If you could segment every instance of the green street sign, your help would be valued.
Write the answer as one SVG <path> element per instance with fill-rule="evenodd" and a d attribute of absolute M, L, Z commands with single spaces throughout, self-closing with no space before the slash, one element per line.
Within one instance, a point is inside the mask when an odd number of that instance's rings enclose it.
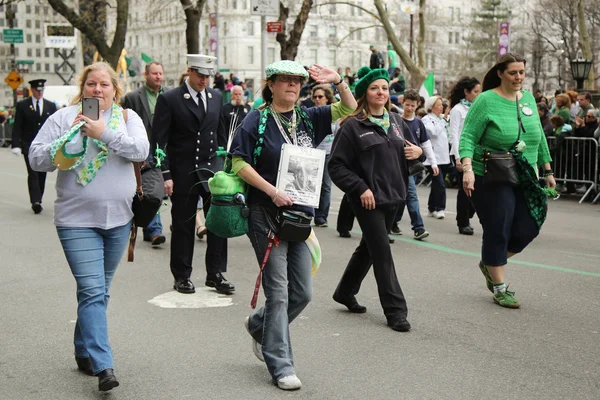
<path fill-rule="evenodd" d="M 34 64 L 34 60 L 17 60 L 16 63 L 18 65 L 32 65 Z"/>
<path fill-rule="evenodd" d="M 3 39 L 4 43 L 14 44 L 17 43 L 24 43 L 23 30 L 21 29 L 4 29 L 3 32 Z"/>

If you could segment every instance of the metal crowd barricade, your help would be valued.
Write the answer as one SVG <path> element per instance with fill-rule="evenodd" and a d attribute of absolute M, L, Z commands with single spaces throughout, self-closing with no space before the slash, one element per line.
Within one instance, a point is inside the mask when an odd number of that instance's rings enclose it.
<path fill-rule="evenodd" d="M 0 124 L 0 147 L 6 147 L 10 144 L 11 140 L 11 136 L 8 128 L 12 128 L 9 125 L 7 128 L 7 124 Z"/>
<path fill-rule="evenodd" d="M 599 148 L 598 141 L 592 138 L 567 137 L 559 148 L 556 137 L 548 137 L 548 144 L 553 160 L 553 168 L 555 178 L 558 184 L 563 183 L 574 183 L 589 184 L 589 187 L 579 202 L 581 204 L 588 196 L 594 192 L 598 192 L 599 166 Z M 594 204 L 600 197 L 600 194 L 593 201 Z"/>

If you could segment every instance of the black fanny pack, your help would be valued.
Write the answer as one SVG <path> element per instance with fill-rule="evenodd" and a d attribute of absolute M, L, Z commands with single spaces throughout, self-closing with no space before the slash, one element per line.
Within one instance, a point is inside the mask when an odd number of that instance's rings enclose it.
<path fill-rule="evenodd" d="M 304 212 L 284 209 L 261 207 L 262 208 L 269 227 L 280 240 L 291 242 L 303 242 L 309 237 L 312 229 L 311 225 L 312 217 Z"/>

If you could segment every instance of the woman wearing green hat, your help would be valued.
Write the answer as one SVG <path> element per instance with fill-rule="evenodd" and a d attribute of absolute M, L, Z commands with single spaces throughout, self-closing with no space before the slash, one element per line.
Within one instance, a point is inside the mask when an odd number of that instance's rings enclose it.
<path fill-rule="evenodd" d="M 263 262 L 268 247 L 270 252 L 262 277 L 266 305 L 246 318 L 246 327 L 253 339 L 253 350 L 258 359 L 265 362 L 274 381 L 283 390 L 299 389 L 302 385 L 295 372 L 289 333 L 289 325 L 308 304 L 312 296 L 312 282 L 311 278 L 312 262 L 311 254 L 305 242 L 278 240 L 278 246 L 273 246 L 268 216 L 276 213 L 282 209 L 314 215 L 314 210 L 309 207 L 295 205 L 290 197 L 275 187 L 283 143 L 289 143 L 302 147 L 316 147 L 331 131 L 332 122 L 356 109 L 356 101 L 343 79 L 334 70 L 317 65 L 306 71 L 302 65 L 292 61 L 279 61 L 268 66 L 262 94 L 265 104 L 247 115 L 233 141 L 230 151 L 233 169 L 249 186 L 247 200 L 250 210 L 248 235 L 254 248 L 260 266 Z M 319 83 L 334 84 L 340 95 L 341 101 L 332 105 L 311 108 L 295 107 L 302 84 L 308 79 L 309 73 Z"/>
<path fill-rule="evenodd" d="M 329 166 L 329 171 L 332 181 L 345 192 L 363 233 L 361 241 L 351 258 L 333 296 L 335 301 L 346 306 L 350 312 L 365 313 L 367 308 L 358 303 L 355 297 L 372 264 L 377 284 L 380 301 L 389 326 L 394 330 L 404 332 L 409 331 L 411 326 L 407 319 L 407 305 L 396 274 L 388 237 L 400 202 L 406 200 L 408 183 L 408 171 L 407 160 L 416 160 L 422 153 L 421 148 L 405 140 L 405 135 L 410 129 L 399 115 L 388 111 L 390 107 L 389 90 L 389 75 L 385 69 L 372 69 L 363 66 L 358 72 L 359 80 L 355 89 L 358 105 L 356 111 L 341 121 L 340 128 L 334 140 Z"/>

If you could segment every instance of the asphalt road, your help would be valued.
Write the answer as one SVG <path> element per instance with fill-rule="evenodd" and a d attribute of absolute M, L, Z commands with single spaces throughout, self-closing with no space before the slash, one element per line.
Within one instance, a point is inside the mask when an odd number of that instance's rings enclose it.
<path fill-rule="evenodd" d="M 539 238 L 508 265 L 507 280 L 523 307 L 516 311 L 495 306 L 477 267 L 482 228 L 474 221 L 476 235 L 468 238 L 457 233 L 453 212 L 442 221 L 425 217 L 428 188 L 418 188 L 426 226 L 432 235 L 423 243 L 411 238 L 407 215 L 401 226 L 404 233 L 392 246 L 399 278 L 408 300 L 411 333 L 397 333 L 386 327 L 372 274 L 367 276 L 357 299 L 369 308 L 367 314 L 352 315 L 330 299 L 338 279 L 360 237 L 356 230 L 351 239 L 339 239 L 334 228 L 317 228 L 325 260 L 314 280 L 314 299 L 291 329 L 297 372 L 304 385 L 298 392 L 283 392 L 272 384 L 265 366 L 254 357 L 242 320 L 248 315 L 258 266 L 246 237 L 230 240 L 228 279 L 237 285 L 236 294 L 227 298 L 203 287 L 205 242 L 197 241 L 193 279 L 199 291 L 194 296 L 174 294 L 168 263 L 170 237 L 163 248 L 153 249 L 146 243 L 138 242 L 135 263 L 122 262 L 113 283 L 109 311 L 109 332 L 115 356 L 115 371 L 122 385 L 104 396 L 97 391 L 97 379 L 78 373 L 73 357 L 72 336 L 76 314 L 75 283 L 67 265 L 52 222 L 55 174 L 49 174 L 44 213 L 35 216 L 28 205 L 25 164 L 6 149 L 0 149 L 0 224 L 3 244 L 0 248 L 0 400 L 158 399 L 371 399 L 600 399 L 600 286 L 599 205 L 580 204 L 567 197 L 551 202 L 549 217 Z M 341 193 L 334 191 L 330 224 L 334 226 Z M 455 210 L 455 191 L 449 189 L 447 210 Z M 170 218 L 168 207 L 162 214 L 167 230 Z"/>

